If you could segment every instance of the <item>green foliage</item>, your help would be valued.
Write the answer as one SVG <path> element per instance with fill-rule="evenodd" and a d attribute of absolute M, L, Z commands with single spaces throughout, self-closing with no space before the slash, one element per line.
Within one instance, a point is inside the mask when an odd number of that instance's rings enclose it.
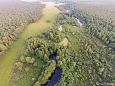
<path fill-rule="evenodd" d="M 31 68 L 27 67 L 25 69 L 26 72 L 29 72 L 29 69 Z"/>
<path fill-rule="evenodd" d="M 51 23 L 51 21 L 50 20 L 46 20 L 47 23 Z"/>
<path fill-rule="evenodd" d="M 21 56 L 20 58 L 21 62 L 26 62 L 26 61 L 24 56 Z"/>
<path fill-rule="evenodd" d="M 57 43 L 58 43 L 62 40 L 60 39 L 63 39 L 63 36 L 61 32 L 57 30 L 55 30 L 59 28 L 57 28 L 54 30 L 53 30 L 55 27 L 52 27 L 54 28 L 50 31 L 47 33 L 47 37 L 48 39 Z"/>
<path fill-rule="evenodd" d="M 29 63 L 30 63 L 32 58 L 30 57 L 26 57 L 26 62 Z"/>
<path fill-rule="evenodd" d="M 87 86 L 93 85 L 97 82 L 104 82 L 105 80 L 113 82 L 113 76 L 110 75 L 114 73 L 109 70 L 104 70 L 107 68 L 105 67 L 111 68 L 114 64 L 115 63 L 110 61 L 111 58 L 113 58 L 106 54 L 108 53 L 112 53 L 114 51 L 108 50 L 108 48 L 103 47 L 103 44 L 97 40 L 94 39 L 96 38 L 91 38 L 90 36 L 83 32 L 78 30 L 74 35 L 70 34 L 71 30 L 72 32 L 72 27 L 70 31 L 69 29 L 69 32 L 64 33 L 69 35 L 68 36 L 68 37 L 71 42 L 71 46 L 69 46 L 64 54 L 65 54 L 64 57 L 60 57 L 59 61 L 62 61 L 63 65 L 59 66 L 62 68 L 62 77 L 61 81 L 59 85 L 70 85 Z M 62 59 L 65 59 L 64 64 Z M 70 27 L 66 27 L 66 29 L 68 28 Z M 113 68 L 112 71 L 114 71 Z M 71 74 L 70 72 L 71 70 Z"/>
<path fill-rule="evenodd" d="M 41 85 L 39 81 L 37 81 L 34 86 L 41 86 Z"/>
<path fill-rule="evenodd" d="M 32 65 L 35 61 L 35 59 L 30 57 L 26 57 L 25 59 L 27 63 L 32 63 Z"/>
<path fill-rule="evenodd" d="M 33 64 L 35 61 L 35 59 L 33 57 L 30 62 L 31 63 Z"/>

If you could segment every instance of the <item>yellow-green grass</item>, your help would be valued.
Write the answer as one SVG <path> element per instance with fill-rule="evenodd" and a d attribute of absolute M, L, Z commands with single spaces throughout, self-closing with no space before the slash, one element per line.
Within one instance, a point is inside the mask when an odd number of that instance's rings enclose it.
<path fill-rule="evenodd" d="M 24 43 L 28 37 L 40 34 L 46 30 L 52 25 L 54 20 L 55 20 L 56 17 L 59 12 L 59 10 L 55 7 L 53 5 L 51 6 L 47 5 L 44 9 L 43 12 L 43 16 L 39 19 L 41 20 L 39 20 L 35 23 L 29 24 L 27 28 L 25 28 L 25 30 L 21 35 L 19 39 L 8 49 L 4 55 L 0 56 L 0 86 L 8 86 L 12 71 L 14 62 L 15 62 L 17 56 L 21 53 L 23 49 Z M 45 22 L 48 20 L 52 21 L 49 23 Z"/>

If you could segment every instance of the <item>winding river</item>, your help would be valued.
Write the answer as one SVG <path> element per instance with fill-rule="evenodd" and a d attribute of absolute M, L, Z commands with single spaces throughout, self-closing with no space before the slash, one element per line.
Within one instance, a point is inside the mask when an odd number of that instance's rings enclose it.
<path fill-rule="evenodd" d="M 61 69 L 57 67 L 56 68 L 54 72 L 50 78 L 49 79 L 47 83 L 41 86 L 53 86 L 59 82 L 61 78 Z"/>

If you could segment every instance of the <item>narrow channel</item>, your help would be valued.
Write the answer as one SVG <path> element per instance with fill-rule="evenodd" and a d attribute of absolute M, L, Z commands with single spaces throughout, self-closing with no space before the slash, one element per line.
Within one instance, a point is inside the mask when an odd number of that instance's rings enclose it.
<path fill-rule="evenodd" d="M 61 74 L 62 76 L 61 71 L 61 70 L 57 65 L 58 62 L 56 53 L 52 55 L 50 55 L 50 60 L 52 60 L 56 61 L 56 67 L 54 73 L 53 72 L 47 83 L 42 85 L 43 86 L 53 86 L 58 83 L 61 79 Z"/>

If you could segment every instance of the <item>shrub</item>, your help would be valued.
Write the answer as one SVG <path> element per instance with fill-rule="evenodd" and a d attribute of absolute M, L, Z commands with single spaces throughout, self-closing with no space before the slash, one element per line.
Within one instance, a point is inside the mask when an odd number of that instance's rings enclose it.
<path fill-rule="evenodd" d="M 46 20 L 47 24 L 48 23 L 52 22 L 50 20 Z"/>
<path fill-rule="evenodd" d="M 20 58 L 21 62 L 26 62 L 26 61 L 24 56 L 21 56 Z"/>

